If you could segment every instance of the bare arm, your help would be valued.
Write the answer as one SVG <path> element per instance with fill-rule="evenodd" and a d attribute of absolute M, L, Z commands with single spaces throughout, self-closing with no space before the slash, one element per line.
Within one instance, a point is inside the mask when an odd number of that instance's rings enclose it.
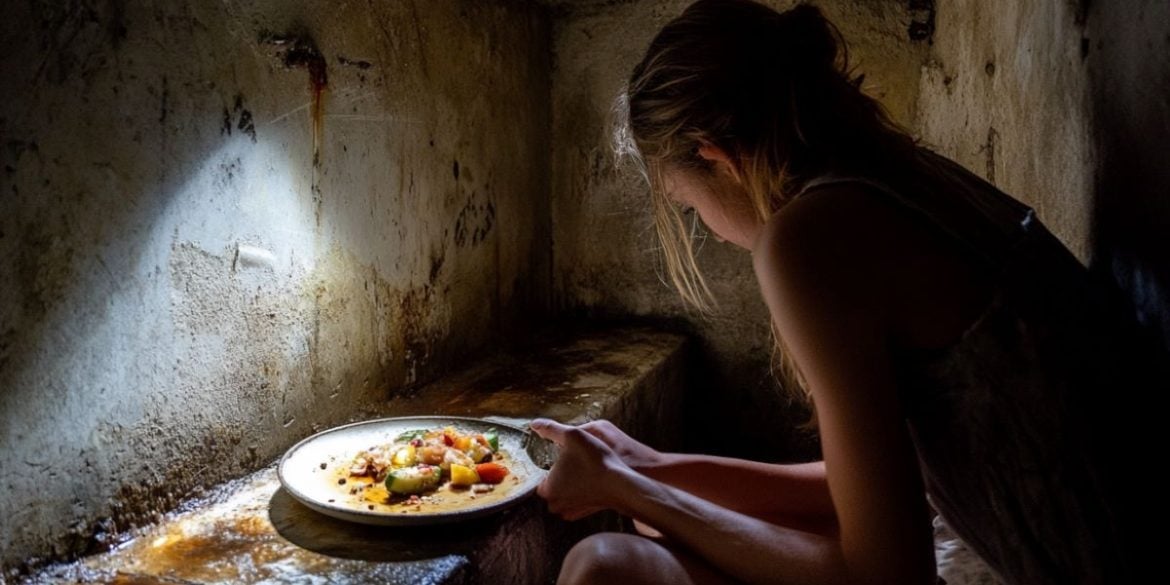
<path fill-rule="evenodd" d="M 537 491 L 549 502 L 550 510 L 569 518 L 578 518 L 598 509 L 611 508 L 654 525 L 673 541 L 680 544 L 728 575 L 750 583 L 846 583 L 843 563 L 839 559 L 837 539 L 775 525 L 728 509 L 650 478 L 631 469 L 601 440 L 579 427 L 570 427 L 549 421 L 533 421 L 532 430 L 561 445 L 559 460 Z"/>
<path fill-rule="evenodd" d="M 617 507 L 620 512 L 647 521 L 675 541 L 696 552 L 709 563 L 737 579 L 749 583 L 844 583 L 848 582 L 837 539 L 774 524 L 715 505 L 708 501 L 631 471 L 626 471 L 619 481 Z"/>
<path fill-rule="evenodd" d="M 732 510 L 773 523 L 829 535 L 836 531 L 836 520 L 826 478 L 823 462 L 792 464 L 774 464 L 717 456 L 659 452 L 634 440 L 608 421 L 601 420 L 583 424 L 581 428 L 600 439 L 634 470 L 646 476 Z"/>
<path fill-rule="evenodd" d="M 819 461 L 799 464 L 771 464 L 716 456 L 663 453 L 659 462 L 635 469 L 648 477 L 729 509 L 772 523 L 824 534 L 836 532 L 836 518 L 829 492 L 824 463 Z"/>

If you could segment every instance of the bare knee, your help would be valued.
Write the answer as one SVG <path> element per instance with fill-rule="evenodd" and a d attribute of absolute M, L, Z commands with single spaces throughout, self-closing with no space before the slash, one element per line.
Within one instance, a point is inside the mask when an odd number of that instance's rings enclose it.
<path fill-rule="evenodd" d="M 680 585 L 725 585 L 734 582 L 703 561 L 649 538 L 630 534 L 604 533 L 591 536 L 578 543 L 567 555 L 557 585 L 629 585 L 670 583 Z"/>
<path fill-rule="evenodd" d="M 640 574 L 645 571 L 644 557 L 648 554 L 643 545 L 644 538 L 632 535 L 613 533 L 602 533 L 587 537 L 572 548 L 566 557 L 558 581 L 558 585 L 578 585 L 628 583 L 646 582 Z"/>

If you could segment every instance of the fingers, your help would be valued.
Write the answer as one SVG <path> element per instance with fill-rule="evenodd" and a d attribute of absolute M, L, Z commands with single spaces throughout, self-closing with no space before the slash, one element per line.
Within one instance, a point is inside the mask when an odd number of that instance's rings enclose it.
<path fill-rule="evenodd" d="M 529 423 L 529 428 L 538 435 L 559 445 L 564 445 L 566 433 L 573 428 L 548 419 L 535 419 Z"/>
<path fill-rule="evenodd" d="M 538 435 L 561 446 L 572 440 L 572 437 L 587 434 L 602 440 L 607 443 L 611 440 L 626 436 L 617 427 L 607 420 L 602 419 L 593 421 L 577 426 L 565 425 L 549 419 L 538 418 L 529 423 L 529 428 Z"/>
<path fill-rule="evenodd" d="M 613 433 L 614 426 L 606 420 L 595 420 L 581 425 L 579 428 L 599 438 L 604 438 Z"/>
<path fill-rule="evenodd" d="M 624 441 L 630 439 L 627 435 L 617 427 L 608 421 L 600 420 L 588 423 L 579 427 L 585 432 L 601 440 L 612 447 L 615 447 Z"/>
<path fill-rule="evenodd" d="M 605 419 L 596 419 L 579 426 L 581 428 L 592 431 L 594 430 L 603 431 L 616 428 L 611 422 Z"/>

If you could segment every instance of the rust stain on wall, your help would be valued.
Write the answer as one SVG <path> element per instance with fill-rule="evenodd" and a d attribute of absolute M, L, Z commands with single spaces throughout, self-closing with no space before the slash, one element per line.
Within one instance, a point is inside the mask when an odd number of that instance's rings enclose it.
<path fill-rule="evenodd" d="M 316 205 L 316 215 L 318 228 L 320 223 L 323 200 L 320 184 L 321 150 L 324 113 L 324 97 L 328 84 L 328 69 L 326 60 L 312 36 L 304 30 L 280 35 L 268 33 L 261 34 L 261 43 L 274 47 L 278 57 L 287 69 L 304 69 L 308 72 L 310 96 L 310 112 L 312 135 L 312 158 L 313 178 L 311 187 Z"/>

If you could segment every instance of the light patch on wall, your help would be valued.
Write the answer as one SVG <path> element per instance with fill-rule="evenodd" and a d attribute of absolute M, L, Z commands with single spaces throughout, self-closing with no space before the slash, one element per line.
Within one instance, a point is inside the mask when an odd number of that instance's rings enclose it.
<path fill-rule="evenodd" d="M 314 270 L 321 237 L 316 226 L 316 210 L 311 195 L 311 173 L 307 162 L 294 160 L 296 153 L 287 146 L 268 143 L 263 137 L 254 144 L 241 144 L 235 140 L 209 155 L 183 185 L 167 198 L 168 206 L 154 224 L 155 242 L 166 241 L 162 234 L 171 233 L 175 242 L 189 242 L 209 251 L 234 254 L 238 243 L 266 248 L 283 262 L 273 268 L 285 272 L 292 270 L 307 272 Z"/>

